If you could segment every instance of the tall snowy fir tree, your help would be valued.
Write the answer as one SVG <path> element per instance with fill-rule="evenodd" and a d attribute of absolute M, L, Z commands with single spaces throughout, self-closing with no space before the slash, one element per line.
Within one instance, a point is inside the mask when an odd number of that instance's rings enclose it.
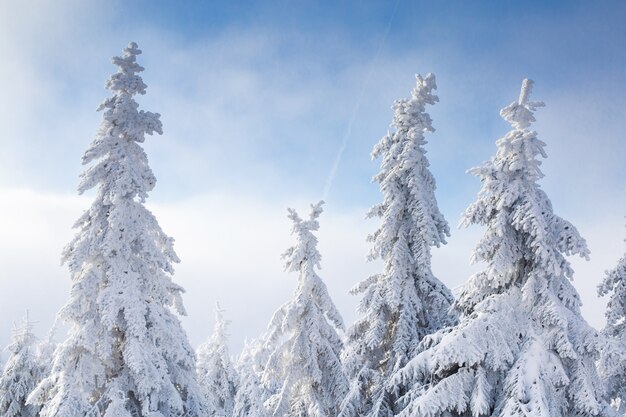
<path fill-rule="evenodd" d="M 604 332 L 609 339 L 609 346 L 603 354 L 599 365 L 606 383 L 607 393 L 619 408 L 620 415 L 626 415 L 626 254 L 618 262 L 615 268 L 607 272 L 605 277 L 599 288 L 599 295 L 604 296 L 609 295 L 606 313 L 607 322 Z"/>
<path fill-rule="evenodd" d="M 209 340 L 198 348 L 197 355 L 197 365 L 198 379 L 206 400 L 208 415 L 212 417 L 232 417 L 235 397 L 238 383 L 238 376 L 231 361 L 227 344 L 227 328 L 228 322 L 223 318 L 224 311 L 220 309 L 219 303 L 216 307 L 216 321 L 214 330 Z"/>
<path fill-rule="evenodd" d="M 470 278 L 454 305 L 461 315 L 458 325 L 447 328 L 425 339 L 422 352 L 394 377 L 393 383 L 410 384 L 415 387 L 403 398 L 406 406 L 399 416 L 442 417 L 576 417 L 609 416 L 611 411 L 606 402 L 595 364 L 602 341 L 598 334 L 581 317 L 579 296 L 570 282 L 573 272 L 564 255 L 588 256 L 587 246 L 573 225 L 554 214 L 550 201 L 536 181 L 543 177 L 538 156 L 546 158 L 545 145 L 529 127 L 534 120 L 533 112 L 544 103 L 528 101 L 532 86 L 531 80 L 524 80 L 519 99 L 503 109 L 499 114 L 514 127 L 505 137 L 497 141 L 497 154 L 482 166 L 469 171 L 481 178 L 482 186 L 477 199 L 466 211 L 463 221 L 465 225 L 484 225 L 486 230 L 473 255 L 473 260 L 486 263 L 485 269 Z"/>
<path fill-rule="evenodd" d="M 373 178 L 380 186 L 384 201 L 370 210 L 367 216 L 382 218 L 382 224 L 369 239 L 374 244 L 369 258 L 382 260 L 384 265 L 382 272 L 361 282 L 351 291 L 355 294 L 364 293 L 358 308 L 361 316 L 348 332 L 348 345 L 343 357 L 347 374 L 351 381 L 350 391 L 342 403 L 341 417 L 378 417 L 394 415 L 397 410 L 397 400 L 408 388 L 400 385 L 388 389 L 387 380 L 414 356 L 416 347 L 423 337 L 453 322 L 455 318 L 449 313 L 453 298 L 449 289 L 434 276 L 431 270 L 431 247 L 444 244 L 450 228 L 438 208 L 435 196 L 435 180 L 430 172 L 425 147 L 425 133 L 434 131 L 430 117 L 424 107 L 437 103 L 438 97 L 432 93 L 436 88 L 435 76 L 429 73 L 426 77 L 416 76 L 417 83 L 410 98 L 396 101 L 394 105 L 393 132 L 386 135 L 375 147 L 372 154 L 373 158 L 381 158 L 380 172 Z"/>
<path fill-rule="evenodd" d="M 14 332 L 12 342 L 7 349 L 10 355 L 0 378 L 0 417 L 37 417 L 40 407 L 36 405 L 26 404 L 27 397 L 44 376 L 44 368 L 40 359 L 36 338 L 32 332 L 32 324 L 29 320 L 27 315 L 21 326 L 17 327 Z"/>
<path fill-rule="evenodd" d="M 203 416 L 202 399 L 195 373 L 195 355 L 175 313 L 185 314 L 181 297 L 183 289 L 172 281 L 173 265 L 178 259 L 173 249 L 173 239 L 164 234 L 153 215 L 144 206 L 149 191 L 153 189 L 156 181 L 141 145 L 146 134 L 163 133 L 159 114 L 139 110 L 134 95 L 145 94 L 146 86 L 138 74 L 143 69 L 135 60 L 141 52 L 133 42 L 124 50 L 123 56 L 112 58 L 119 71 L 108 79 L 106 86 L 113 94 L 99 108 L 103 113 L 103 120 L 95 139 L 84 154 L 83 164 L 94 164 L 82 174 L 79 194 L 97 186 L 95 201 L 74 225 L 80 230 L 64 251 L 63 260 L 70 270 L 72 281 L 70 299 L 59 313 L 59 318 L 70 326 L 68 338 L 57 348 L 50 374 L 30 396 L 29 401 L 42 405 L 41 417 L 101 416 L 106 417 L 150 417 Z"/>
<path fill-rule="evenodd" d="M 326 286 L 316 272 L 320 267 L 321 256 L 317 249 L 317 239 L 313 233 L 319 228 L 318 218 L 322 211 L 322 202 L 311 206 L 311 212 L 308 220 L 302 220 L 294 210 L 289 209 L 289 217 L 294 224 L 292 233 L 296 236 L 296 244 L 288 249 L 283 256 L 286 261 L 286 270 L 299 273 L 298 285 L 292 300 L 282 306 L 274 315 L 270 324 L 266 343 L 269 347 L 270 355 L 264 371 L 263 382 L 281 380 L 282 385 L 275 394 L 265 402 L 269 415 L 276 417 L 333 417 L 337 415 L 339 401 L 344 397 L 347 390 L 347 382 L 343 373 L 340 357 L 342 342 L 337 330 L 343 328 L 343 321 L 328 293 Z"/>

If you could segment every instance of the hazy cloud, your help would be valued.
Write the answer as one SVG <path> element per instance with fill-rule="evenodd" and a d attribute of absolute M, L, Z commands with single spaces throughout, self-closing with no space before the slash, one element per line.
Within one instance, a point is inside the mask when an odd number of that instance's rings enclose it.
<path fill-rule="evenodd" d="M 535 97 L 549 105 L 537 113 L 539 135 L 548 145 L 542 184 L 553 201 L 556 212 L 574 223 L 588 240 L 592 253 L 592 262 L 576 261 L 575 285 L 581 292 L 584 316 L 594 325 L 602 326 L 604 305 L 594 294 L 604 270 L 613 266 L 625 248 L 623 222 L 626 213 L 624 115 L 626 107 L 620 61 L 598 61 L 592 52 L 609 54 L 589 39 L 571 38 L 568 23 L 592 32 L 598 10 L 575 9 L 562 15 L 549 42 L 540 42 L 548 36 L 551 19 L 526 19 L 534 30 L 519 32 L 512 17 L 481 31 L 477 21 L 456 16 L 453 27 L 403 22 L 415 5 L 404 5 L 378 61 L 372 61 L 382 30 L 363 23 L 358 37 L 336 24 L 308 31 L 293 24 L 281 28 L 237 22 L 192 39 L 174 30 L 126 13 L 129 6 L 114 1 L 100 4 L 65 0 L 53 2 L 4 1 L 0 6 L 0 86 L 4 94 L 0 98 L 0 228 L 3 238 L 0 244 L 2 310 L 0 344 L 7 344 L 11 324 L 29 307 L 41 337 L 49 330 L 55 313 L 67 299 L 70 281 L 66 269 L 58 264 L 59 254 L 74 232 L 69 227 L 90 202 L 90 197 L 74 197 L 80 158 L 101 120 L 94 108 L 108 95 L 101 86 L 114 68 L 108 61 L 132 39 L 140 44 L 149 94 L 139 99 L 143 108 L 161 113 L 166 134 L 146 140 L 146 149 L 159 183 L 149 203 L 167 233 L 174 237 L 182 261 L 174 278 L 189 290 L 185 298 L 190 317 L 183 322 L 195 345 L 211 332 L 214 302 L 220 300 L 232 321 L 233 347 L 240 347 L 245 336 L 253 337 L 263 330 L 273 311 L 291 296 L 297 277 L 284 273 L 279 256 L 291 243 L 285 207 L 292 206 L 303 212 L 319 197 L 363 83 L 371 72 L 320 228 L 323 276 L 348 324 L 354 320 L 357 298 L 346 294 L 350 287 L 381 267 L 364 261 L 369 249 L 364 237 L 377 226 L 362 219 L 367 207 L 380 199 L 377 187 L 369 182 L 378 164 L 369 160 L 370 147 L 388 130 L 393 100 L 410 95 L 414 73 L 433 71 L 438 75 L 440 103 L 431 111 L 437 131 L 429 137 L 428 154 L 438 185 L 437 195 L 442 211 L 453 226 L 479 189 L 479 181 L 464 172 L 488 158 L 495 152 L 494 142 L 509 129 L 499 117 L 498 110 L 516 98 L 522 76 L 536 77 Z M 434 251 L 434 271 L 449 287 L 459 287 L 478 267 L 467 263 L 482 229 L 454 230 L 448 245 Z M 545 63 L 555 47 L 559 47 L 559 62 Z"/>

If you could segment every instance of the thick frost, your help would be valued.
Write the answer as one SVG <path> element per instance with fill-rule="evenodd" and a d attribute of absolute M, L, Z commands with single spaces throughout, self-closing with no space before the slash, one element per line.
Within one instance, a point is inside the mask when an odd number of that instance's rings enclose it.
<path fill-rule="evenodd" d="M 274 386 L 277 380 L 281 382 L 275 393 L 264 402 L 268 414 L 274 417 L 327 417 L 336 415 L 339 403 L 347 391 L 347 382 L 343 372 L 340 357 L 342 342 L 337 330 L 343 329 L 343 321 L 327 291 L 327 287 L 315 271 L 320 268 L 321 256 L 317 249 L 317 239 L 313 234 L 319 227 L 318 218 L 322 211 L 322 202 L 311 206 L 311 212 L 308 220 L 302 220 L 294 210 L 289 209 L 289 217 L 293 222 L 293 233 L 296 238 L 296 244 L 288 249 L 283 256 L 286 260 L 286 271 L 298 272 L 299 276 L 298 286 L 292 300 L 282 306 L 273 316 L 265 343 L 269 356 L 263 371 L 262 382 L 266 385 Z"/>
<path fill-rule="evenodd" d="M 236 367 L 239 377 L 239 386 L 235 396 L 233 416 L 238 417 L 266 417 L 267 413 L 264 406 L 265 401 L 278 390 L 278 384 L 274 383 L 269 383 L 262 384 L 261 379 L 267 362 L 268 354 L 266 347 L 265 349 L 263 338 L 246 344 L 241 354 Z"/>
<path fill-rule="evenodd" d="M 574 417 L 609 416 L 611 411 L 603 397 L 604 393 L 595 366 L 602 339 L 580 316 L 579 297 L 570 282 L 572 270 L 564 255 L 588 256 L 586 244 L 573 226 L 553 213 L 550 201 L 536 182 L 542 177 L 538 156 L 545 157 L 544 145 L 528 127 L 534 119 L 533 111 L 544 104 L 527 101 L 533 82 L 524 80 L 519 100 L 503 109 L 500 114 L 514 127 L 505 137 L 497 141 L 497 154 L 481 167 L 470 171 L 481 178 L 482 186 L 477 199 L 466 211 L 462 223 L 484 225 L 486 230 L 473 255 L 475 261 L 485 262 L 487 268 L 470 278 L 455 304 L 461 315 L 458 325 L 446 328 L 425 339 L 416 358 L 394 376 L 393 384 L 415 383 L 403 400 L 405 407 L 398 416 L 446 417 L 478 417 L 482 416 L 515 417 Z"/>
<path fill-rule="evenodd" d="M 79 231 L 63 252 L 63 261 L 69 268 L 72 280 L 70 299 L 59 313 L 59 318 L 70 325 L 69 338 L 56 350 L 50 374 L 29 397 L 29 401 L 42 405 L 41 417 L 74 417 L 87 415 L 113 417 L 147 416 L 152 417 L 196 416 L 204 415 L 195 374 L 195 355 L 175 313 L 184 314 L 181 299 L 182 288 L 172 282 L 173 264 L 179 261 L 173 249 L 173 239 L 164 234 L 153 215 L 143 205 L 148 193 L 155 185 L 156 181 L 140 143 L 144 142 L 145 134 L 162 133 L 159 114 L 139 110 L 133 96 L 145 93 L 146 87 L 138 73 L 144 69 L 136 63 L 136 58 L 141 52 L 134 42 L 124 50 L 123 56 L 112 58 L 119 71 L 107 81 L 107 88 L 114 94 L 98 108 L 103 112 L 103 120 L 95 139 L 84 154 L 83 163 L 92 165 L 82 174 L 79 193 L 97 187 L 96 200 L 74 225 Z"/>
<path fill-rule="evenodd" d="M 32 332 L 32 326 L 27 316 L 22 324 L 15 329 L 11 343 L 7 349 L 10 355 L 0 378 L 0 417 L 37 417 L 40 407 L 33 404 L 26 404 L 27 397 L 44 376 L 45 367 L 40 357 L 40 351 L 35 337 Z"/>
<path fill-rule="evenodd" d="M 601 296 L 609 295 L 606 313 L 607 323 L 604 332 L 609 341 L 609 347 L 604 353 L 600 362 L 600 367 L 610 397 L 619 407 L 620 415 L 626 415 L 626 254 L 618 262 L 615 268 L 607 272 L 605 277 L 599 288 L 599 292 Z"/>
<path fill-rule="evenodd" d="M 345 369 L 351 381 L 349 393 L 342 404 L 341 417 L 380 416 L 392 415 L 398 408 L 397 399 L 407 391 L 409 385 L 397 384 L 391 386 L 387 383 L 391 375 L 406 364 L 415 355 L 415 349 L 423 337 L 450 323 L 454 319 L 448 314 L 453 299 L 450 292 L 431 272 L 431 247 L 444 244 L 449 231 L 448 225 L 438 208 L 435 196 L 435 181 L 428 168 L 424 134 L 434 131 L 430 116 L 425 111 L 426 105 L 434 105 L 439 99 L 432 93 L 436 88 L 435 75 L 429 74 L 424 78 L 418 76 L 410 99 L 396 101 L 394 105 L 393 133 L 388 133 L 374 148 L 372 157 L 381 159 L 381 170 L 373 179 L 380 184 L 384 202 L 373 207 L 367 215 L 382 219 L 382 224 L 369 239 L 373 244 L 370 259 L 380 258 L 384 264 L 384 271 L 361 282 L 353 289 L 353 293 L 363 293 L 359 308 L 361 316 L 348 332 L 348 343 L 344 356 Z"/>
<path fill-rule="evenodd" d="M 238 384 L 238 375 L 231 361 L 227 345 L 227 328 L 228 322 L 223 318 L 223 313 L 218 304 L 216 308 L 216 321 L 214 330 L 209 340 L 198 348 L 197 355 L 197 364 L 198 380 L 205 396 L 209 417 L 232 417 L 235 397 Z"/>

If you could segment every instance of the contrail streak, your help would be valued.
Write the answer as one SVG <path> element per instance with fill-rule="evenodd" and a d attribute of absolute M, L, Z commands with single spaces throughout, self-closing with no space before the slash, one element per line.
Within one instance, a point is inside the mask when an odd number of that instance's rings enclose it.
<path fill-rule="evenodd" d="M 400 0 L 396 0 L 395 5 L 382 38 L 380 42 L 376 53 L 368 71 L 362 88 L 361 88 L 347 124 L 341 143 L 326 181 L 323 192 L 323 200 L 327 200 L 336 176 L 336 174 L 351 135 L 354 122 L 358 113 L 363 99 L 371 78 L 375 66 L 378 60 L 389 33 L 400 2 Z"/>

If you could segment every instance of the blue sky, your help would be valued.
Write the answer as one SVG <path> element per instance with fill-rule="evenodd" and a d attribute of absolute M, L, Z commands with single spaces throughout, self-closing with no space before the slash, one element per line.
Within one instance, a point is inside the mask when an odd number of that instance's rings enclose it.
<path fill-rule="evenodd" d="M 372 147 L 389 128 L 392 101 L 409 95 L 416 73 L 436 72 L 440 102 L 430 110 L 437 131 L 429 137 L 428 154 L 438 184 L 437 199 L 454 232 L 449 244 L 435 253 L 435 273 L 452 288 L 462 284 L 474 269 L 467 261 L 481 230 L 454 230 L 460 214 L 476 195 L 480 182 L 464 172 L 490 157 L 509 126 L 498 117 L 499 110 L 517 97 L 523 77 L 535 79 L 534 99 L 545 101 L 548 107 L 538 110 L 536 128 L 548 147 L 542 183 L 554 203 L 555 211 L 574 223 L 590 242 L 592 262 L 576 262 L 576 284 L 583 296 L 585 317 L 595 325 L 602 325 L 602 303 L 595 300 L 594 286 L 624 251 L 626 131 L 626 7 L 622 2 L 532 1 L 386 1 L 330 2 L 294 1 L 234 2 L 115 1 L 100 3 L 64 0 L 56 2 L 3 1 L 0 7 L 0 52 L 4 58 L 1 74 L 0 121 L 4 129 L 0 141 L 0 230 L 6 231 L 0 254 L 5 274 L 0 277 L 0 294 L 11 294 L 0 320 L 0 342 L 26 306 L 41 320 L 38 330 L 43 335 L 66 298 L 70 278 L 58 262 L 60 251 L 72 236 L 71 223 L 90 202 L 75 196 L 81 157 L 101 121 L 95 107 L 107 96 L 102 84 L 114 69 L 109 60 L 131 40 L 140 43 L 148 93 L 139 100 L 144 109 L 162 113 L 164 135 L 146 140 L 146 149 L 159 182 L 148 203 L 176 242 L 182 261 L 175 278 L 188 289 L 187 302 L 190 318 L 184 322 L 195 345 L 210 331 L 212 305 L 219 299 L 232 318 L 233 347 L 262 331 L 273 310 L 290 296 L 296 278 L 282 273 L 279 253 L 291 243 L 284 209 L 289 205 L 305 211 L 307 203 L 319 199 L 348 125 L 352 128 L 329 195 L 320 233 L 325 278 L 347 322 L 353 321 L 355 300 L 345 292 L 379 266 L 363 262 L 368 248 L 363 239 L 376 225 L 362 220 L 366 208 L 379 200 L 379 189 L 369 182 L 378 165 L 368 157 Z M 256 303 L 254 312 L 244 307 Z"/>

